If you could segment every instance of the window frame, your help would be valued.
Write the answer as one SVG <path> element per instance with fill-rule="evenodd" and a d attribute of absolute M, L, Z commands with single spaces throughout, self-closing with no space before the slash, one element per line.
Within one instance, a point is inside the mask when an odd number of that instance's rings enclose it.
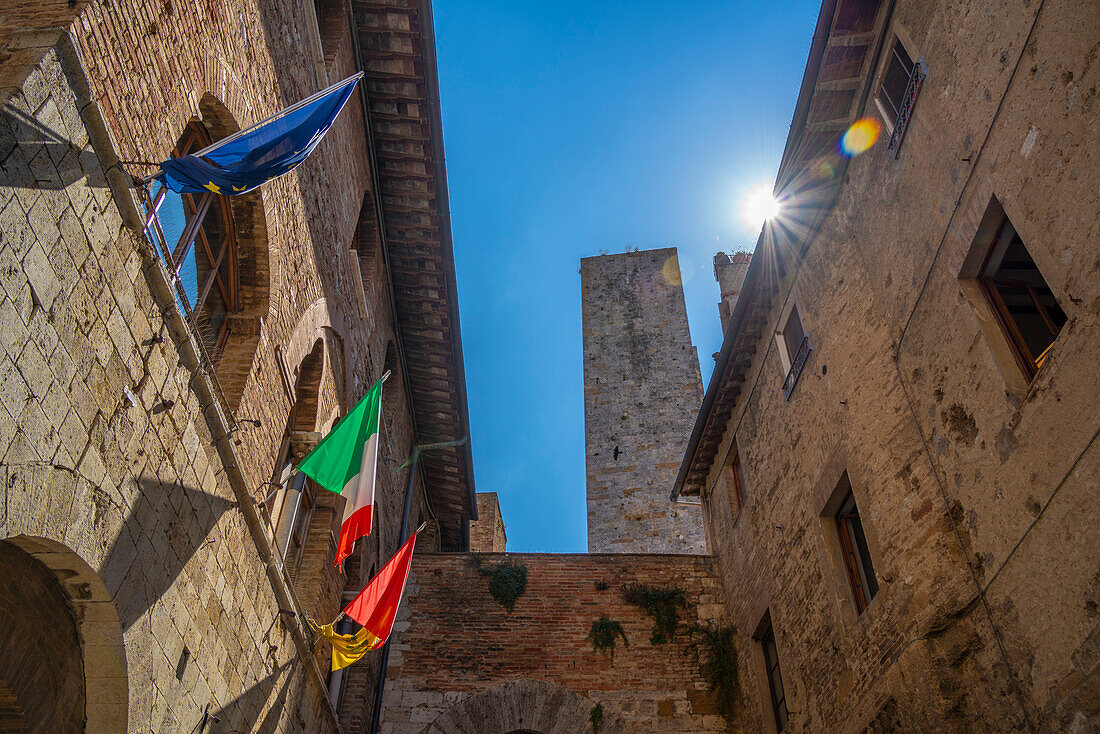
<path fill-rule="evenodd" d="M 879 71 L 872 98 L 886 129 L 890 135 L 887 149 L 894 152 L 894 159 L 898 158 L 924 81 L 927 75 L 923 57 L 910 51 L 915 47 L 908 38 L 904 38 L 900 28 L 895 28 L 886 56 Z M 908 80 L 901 93 L 897 108 L 884 90 L 895 59 L 902 66 L 902 70 Z M 911 62 L 908 70 L 904 70 L 904 61 L 895 53 L 898 47 Z"/>
<path fill-rule="evenodd" d="M 840 499 L 840 505 L 834 517 L 837 527 L 837 534 L 841 549 L 841 555 L 853 600 L 855 604 L 857 617 L 863 614 L 877 595 L 880 589 L 858 507 L 850 480 L 845 472 L 841 479 L 841 483 L 847 478 L 848 492 Z M 850 502 L 851 510 L 846 509 Z"/>
<path fill-rule="evenodd" d="M 746 503 L 746 497 L 744 483 L 743 463 L 740 458 L 737 442 L 733 440 L 729 449 L 723 467 L 722 475 L 732 514 L 732 524 L 737 524 L 740 514 Z"/>
<path fill-rule="evenodd" d="M 796 298 L 792 298 L 784 310 L 775 335 L 775 339 L 780 358 L 782 373 L 784 377 L 783 388 L 785 399 L 789 400 L 799 380 L 810 354 L 813 350 L 812 342 Z M 788 337 L 788 333 L 792 318 L 797 318 L 798 326 L 802 337 L 792 353 Z"/>
<path fill-rule="evenodd" d="M 976 281 L 990 308 L 1016 362 L 1029 382 L 1033 380 L 1055 344 L 1068 318 L 1057 297 L 1010 218 L 1002 209 L 1000 222 L 984 256 Z M 1002 294 L 999 286 L 1022 287 L 1026 290 L 1042 321 L 1053 337 L 1050 343 L 1038 356 L 1034 355 Z M 1033 284 L 1029 282 L 996 277 L 996 272 L 1000 270 L 1002 260 L 1014 238 L 1019 239 L 1020 243 L 1046 288 L 1066 318 L 1060 326 L 1055 324 L 1048 309 L 1039 296 Z M 1011 228 L 1012 236 L 1007 236 L 1006 228 Z"/>
<path fill-rule="evenodd" d="M 777 642 L 769 611 L 765 616 L 755 636 L 756 641 L 760 644 L 764 665 L 764 675 L 768 690 L 773 723 L 776 732 L 782 732 L 788 728 L 790 717 L 790 712 L 786 700 L 785 687 L 783 683 L 782 667 L 779 659 Z"/>
<path fill-rule="evenodd" d="M 211 364 L 216 368 L 228 340 L 230 316 L 241 311 L 237 237 L 230 203 L 227 196 L 211 192 L 203 194 L 179 194 L 184 217 L 183 229 L 177 241 L 170 243 L 156 214 L 169 192 L 164 183 L 152 202 L 146 197 L 147 209 L 155 213 L 149 216 L 148 229 L 158 235 L 170 278 L 184 307 L 189 325 L 207 353 Z M 210 133 L 201 121 L 191 120 L 170 152 L 173 158 L 198 152 L 212 143 Z M 194 303 L 190 302 L 180 276 L 191 249 L 200 247 L 211 268 L 203 282 L 199 284 L 196 259 L 196 290 Z M 225 310 L 216 334 L 208 334 L 200 327 L 199 318 L 215 285 Z M 213 215 L 218 217 L 217 223 L 221 230 L 221 242 L 212 247 L 207 230 L 208 218 Z M 223 264 L 226 272 L 223 278 Z"/>

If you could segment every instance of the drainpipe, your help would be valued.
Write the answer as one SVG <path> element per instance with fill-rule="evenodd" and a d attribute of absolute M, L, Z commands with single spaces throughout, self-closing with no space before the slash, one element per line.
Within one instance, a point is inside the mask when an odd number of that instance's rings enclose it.
<path fill-rule="evenodd" d="M 227 416 L 222 412 L 210 377 L 203 368 L 199 348 L 178 310 L 165 266 L 140 233 L 144 222 L 129 180 L 119 162 L 113 140 L 97 105 L 92 98 L 77 43 L 69 32 L 61 33 L 57 47 L 62 64 L 70 74 L 83 121 L 106 176 L 114 201 L 131 236 L 136 240 L 147 282 L 183 364 L 192 374 L 189 385 L 198 398 L 225 473 L 265 569 L 279 608 L 279 615 L 290 632 L 298 654 L 314 675 L 305 675 L 318 689 L 327 704 L 328 698 L 324 678 L 312 653 L 307 634 L 300 621 L 301 608 L 286 581 L 282 565 L 271 546 L 246 479 L 241 471 Z M 336 712 L 330 705 L 323 707 L 335 731 L 342 732 Z"/>
<path fill-rule="evenodd" d="M 409 477 L 407 485 L 400 536 L 400 546 L 407 540 L 407 531 L 417 467 L 421 455 L 426 451 L 460 446 L 467 442 L 468 438 L 464 436 L 461 440 L 414 446 L 407 464 L 409 468 Z M 377 734 L 380 723 L 380 719 L 392 633 L 392 631 L 383 648 L 381 660 L 381 668 L 377 687 L 370 734 Z M 423 524 L 417 532 L 424 528 Z"/>

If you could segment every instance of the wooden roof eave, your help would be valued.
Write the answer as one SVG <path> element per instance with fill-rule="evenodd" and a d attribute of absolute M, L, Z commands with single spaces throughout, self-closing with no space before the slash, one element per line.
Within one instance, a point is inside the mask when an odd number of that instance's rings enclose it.
<path fill-rule="evenodd" d="M 779 197 L 796 185 L 800 175 L 810 163 L 822 154 L 822 146 L 808 144 L 807 134 L 826 130 L 836 133 L 835 138 L 853 122 L 864 108 L 870 92 L 871 81 L 881 55 L 895 0 L 888 0 L 885 13 L 876 5 L 872 32 L 833 35 L 838 7 L 843 0 L 825 0 L 821 7 L 789 133 L 782 156 L 773 193 Z M 699 495 L 739 395 L 741 386 L 762 341 L 763 322 L 780 290 L 778 280 L 767 278 L 771 258 L 754 256 L 751 262 L 698 414 L 670 497 L 673 502 L 681 495 Z M 835 203 L 842 188 L 849 159 L 840 157 L 832 183 L 817 192 L 821 206 L 814 206 L 807 234 L 800 243 L 790 268 L 792 273 Z M 836 79 L 820 80 L 826 49 L 865 45 L 868 53 L 855 75 Z M 852 90 L 853 98 L 843 118 L 812 119 L 811 112 L 819 93 Z M 758 238 L 755 252 L 763 253 L 774 247 L 775 235 L 773 224 L 767 223 Z"/>

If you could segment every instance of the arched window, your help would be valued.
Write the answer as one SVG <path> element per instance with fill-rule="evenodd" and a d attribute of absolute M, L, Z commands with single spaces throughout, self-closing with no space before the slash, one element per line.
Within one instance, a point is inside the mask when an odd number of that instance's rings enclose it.
<path fill-rule="evenodd" d="M 212 193 L 200 194 L 180 194 L 166 190 L 157 215 L 178 278 L 177 298 L 181 295 L 185 298 L 192 329 L 202 343 L 213 366 L 217 368 L 229 337 L 229 315 L 239 310 L 239 287 L 236 240 L 233 219 L 228 197 Z M 211 144 L 210 134 L 201 122 L 195 121 L 188 125 L 173 151 L 173 157 L 191 154 Z M 160 195 L 159 189 L 154 192 L 154 199 Z"/>
<path fill-rule="evenodd" d="M 316 499 L 313 483 L 303 474 L 292 474 L 293 468 L 312 448 L 319 437 L 316 433 L 318 416 L 317 408 L 324 363 L 324 341 L 318 339 L 309 355 L 304 358 L 298 369 L 294 402 L 291 408 L 277 466 L 277 482 L 282 488 L 273 507 L 271 516 L 275 531 L 276 545 L 292 578 L 296 580 L 303 550 L 306 544 Z"/>
<path fill-rule="evenodd" d="M 176 301 L 204 352 L 208 370 L 215 376 L 228 410 L 235 410 L 243 393 L 259 341 L 261 322 L 268 310 L 269 278 L 267 231 L 260 191 L 229 197 L 213 193 L 177 195 L 157 180 L 143 191 L 147 219 L 145 234 L 167 268 Z M 199 102 L 199 117 L 187 124 L 172 150 L 171 156 L 193 154 L 240 129 L 227 107 L 208 93 Z"/>

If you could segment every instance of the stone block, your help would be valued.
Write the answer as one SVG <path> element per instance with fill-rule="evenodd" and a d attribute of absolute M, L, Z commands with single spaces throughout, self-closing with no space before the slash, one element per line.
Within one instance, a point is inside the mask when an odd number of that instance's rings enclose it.
<path fill-rule="evenodd" d="M 36 244 L 30 249 L 22 263 L 23 270 L 34 291 L 37 302 L 47 311 L 52 307 L 54 300 L 61 291 L 61 284 L 47 257 L 41 246 Z M 45 240 L 52 244 L 56 240 Z"/>
<path fill-rule="evenodd" d="M 11 357 L 17 357 L 21 351 L 27 338 L 26 328 L 10 298 L 4 297 L 0 301 L 0 347 Z"/>
<path fill-rule="evenodd" d="M 5 356 L 0 361 L 0 400 L 11 416 L 18 422 L 31 394 L 28 386 L 15 363 L 9 357 Z"/>

